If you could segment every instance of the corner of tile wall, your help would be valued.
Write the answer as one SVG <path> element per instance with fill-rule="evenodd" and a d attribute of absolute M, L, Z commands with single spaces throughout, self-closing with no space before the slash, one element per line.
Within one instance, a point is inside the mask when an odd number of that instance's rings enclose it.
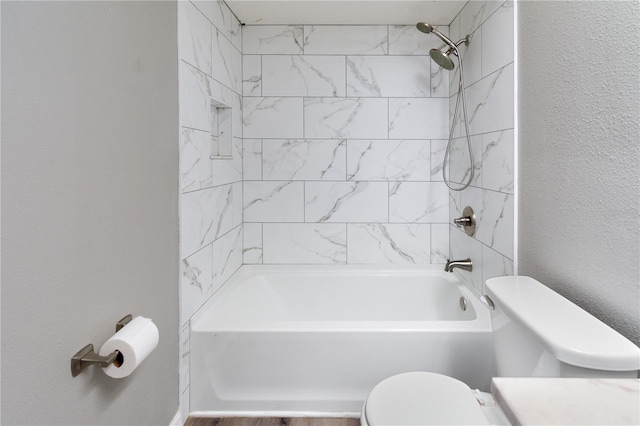
<path fill-rule="evenodd" d="M 189 413 L 190 388 L 189 383 L 189 326 L 191 317 L 242 266 L 243 235 L 242 186 L 243 147 L 242 104 L 242 27 L 224 1 L 180 1 L 178 5 L 180 138 L 179 142 L 180 158 L 180 245 L 181 261 L 179 290 L 181 320 L 180 337 L 181 341 L 180 390 L 181 411 L 185 420 Z M 231 158 L 212 156 L 212 107 L 217 101 L 231 108 Z"/>
<path fill-rule="evenodd" d="M 474 178 L 470 187 L 460 192 L 449 191 L 450 207 L 449 220 L 459 217 L 463 208 L 468 205 L 475 210 L 477 222 L 477 234 L 472 238 L 454 226 L 450 226 L 450 254 L 452 259 L 472 258 L 474 269 L 472 273 L 458 272 L 459 276 L 466 281 L 479 293 L 484 293 L 484 282 L 491 277 L 513 274 L 514 246 L 514 116 L 515 112 L 514 87 L 513 27 L 514 23 L 513 2 L 509 1 L 484 1 L 468 2 L 450 25 L 450 34 L 454 41 L 470 33 L 472 42 L 461 50 L 464 62 L 466 95 L 468 105 L 471 147 L 474 157 Z M 463 129 L 464 123 L 459 118 L 450 156 L 449 175 L 454 184 L 460 185 L 469 175 L 470 170 L 467 143 Z M 450 78 L 449 118 L 451 123 L 456 99 L 459 75 L 457 71 Z"/>

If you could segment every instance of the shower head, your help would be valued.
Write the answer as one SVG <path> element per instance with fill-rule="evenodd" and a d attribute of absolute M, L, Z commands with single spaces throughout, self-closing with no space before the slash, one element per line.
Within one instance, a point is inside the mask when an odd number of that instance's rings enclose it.
<path fill-rule="evenodd" d="M 428 34 L 433 33 L 447 45 L 442 49 L 431 49 L 429 53 L 432 59 L 441 67 L 448 70 L 453 70 L 454 66 L 454 62 L 451 58 L 452 54 L 459 56 L 457 46 L 464 43 L 468 46 L 470 39 L 469 35 L 455 43 L 442 33 L 429 24 L 422 22 L 416 24 L 417 29 L 422 32 Z M 450 48 L 446 51 L 442 51 L 448 46 Z"/>
<path fill-rule="evenodd" d="M 428 34 L 432 33 L 439 37 L 441 40 L 451 47 L 455 47 L 456 45 L 455 43 L 442 33 L 429 24 L 423 22 L 419 22 L 416 26 L 417 29 L 422 32 Z"/>
<path fill-rule="evenodd" d="M 428 34 L 432 32 L 434 28 L 430 25 L 426 23 L 422 22 L 418 22 L 416 26 L 418 30 L 424 33 Z"/>
<path fill-rule="evenodd" d="M 445 69 L 450 71 L 454 69 L 454 63 L 450 56 L 452 53 L 455 54 L 453 48 L 449 48 L 447 52 L 443 52 L 442 50 L 438 49 L 431 49 L 429 53 L 430 57 L 441 67 Z"/>

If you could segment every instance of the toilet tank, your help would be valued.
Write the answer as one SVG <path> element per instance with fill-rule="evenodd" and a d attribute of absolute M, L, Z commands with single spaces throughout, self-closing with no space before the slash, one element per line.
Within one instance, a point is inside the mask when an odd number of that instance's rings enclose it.
<path fill-rule="evenodd" d="M 497 371 L 498 376 L 511 377 L 529 377 L 636 378 L 640 369 L 640 348 L 620 334 L 581 308 L 536 280 L 525 276 L 496 277 L 486 281 L 487 293 L 496 306 L 491 316 Z"/>

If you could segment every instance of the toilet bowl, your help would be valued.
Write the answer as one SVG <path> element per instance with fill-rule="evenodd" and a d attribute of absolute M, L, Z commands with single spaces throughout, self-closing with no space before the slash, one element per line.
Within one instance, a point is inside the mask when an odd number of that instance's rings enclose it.
<path fill-rule="evenodd" d="M 494 306 L 491 315 L 494 348 L 498 377 L 532 377 L 635 378 L 640 368 L 640 348 L 624 337 L 579 307 L 532 278 L 515 276 L 489 279 L 486 283 L 488 298 Z M 470 389 L 465 383 L 447 376 L 430 372 L 410 372 L 392 376 L 380 382 L 371 390 L 361 412 L 361 424 L 368 426 L 391 425 L 505 425 L 510 424 L 490 394 Z"/>
<path fill-rule="evenodd" d="M 361 413 L 361 426 L 375 425 L 509 425 L 507 418 L 488 393 L 472 390 L 464 383 L 448 376 L 429 372 L 409 372 L 390 377 L 377 384 L 369 395 Z"/>

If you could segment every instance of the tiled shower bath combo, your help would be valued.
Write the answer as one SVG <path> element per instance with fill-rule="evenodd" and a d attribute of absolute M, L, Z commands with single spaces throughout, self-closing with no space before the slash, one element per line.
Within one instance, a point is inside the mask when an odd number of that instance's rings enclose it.
<path fill-rule="evenodd" d="M 475 158 L 475 177 L 470 188 L 461 193 L 448 190 L 443 182 L 442 165 L 457 88 L 458 73 L 441 70 L 429 57 L 429 50 L 443 45 L 436 37 L 427 37 L 412 26 L 375 25 L 337 26 L 311 25 L 241 25 L 224 2 L 179 2 L 180 62 L 180 111 L 181 241 L 182 407 L 189 407 L 190 319 L 242 265 L 361 265 L 375 268 L 419 265 L 441 269 L 447 259 L 472 257 L 474 272 L 454 272 L 480 294 L 486 277 L 513 274 L 513 46 L 513 10 L 511 2 L 469 2 L 450 24 L 436 28 L 454 39 L 471 34 L 470 47 L 462 47 L 471 137 Z M 469 171 L 461 125 L 457 127 L 448 170 L 451 181 L 462 182 Z M 450 224 L 466 205 L 472 204 L 482 225 L 473 239 Z M 232 131 L 230 155 L 220 155 L 222 133 Z M 231 110 L 231 130 L 222 130 L 225 114 Z M 487 48 L 498 41 L 506 47 L 499 50 Z"/>

